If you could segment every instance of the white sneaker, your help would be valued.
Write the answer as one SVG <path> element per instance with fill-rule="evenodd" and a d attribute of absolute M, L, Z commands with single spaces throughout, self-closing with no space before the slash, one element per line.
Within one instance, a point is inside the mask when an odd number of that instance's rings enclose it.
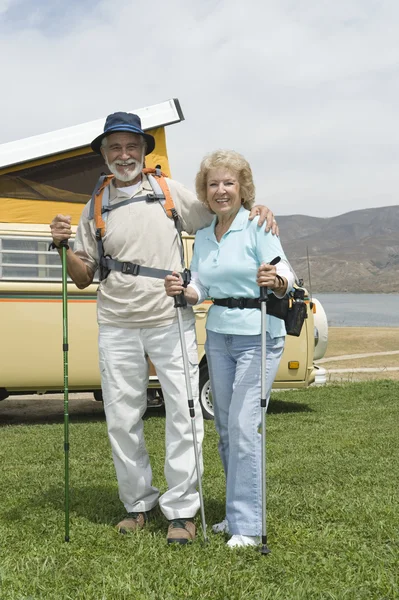
<path fill-rule="evenodd" d="M 259 546 L 260 540 L 259 536 L 234 535 L 233 535 L 229 541 L 227 542 L 227 546 L 231 548 L 237 547 L 254 546 Z"/>
<path fill-rule="evenodd" d="M 225 517 L 220 523 L 217 523 L 212 526 L 212 531 L 215 533 L 229 533 L 228 521 Z"/>

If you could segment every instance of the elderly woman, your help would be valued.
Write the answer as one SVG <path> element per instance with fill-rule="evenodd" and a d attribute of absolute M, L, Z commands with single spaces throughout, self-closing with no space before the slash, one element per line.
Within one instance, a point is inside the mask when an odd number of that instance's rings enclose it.
<path fill-rule="evenodd" d="M 248 213 L 254 202 L 255 190 L 251 169 L 244 157 L 233 151 L 217 151 L 204 158 L 196 178 L 196 189 L 198 197 L 215 215 L 211 225 L 197 232 L 191 266 L 192 278 L 187 288 L 183 288 L 181 277 L 176 274 L 165 277 L 165 288 L 168 295 L 173 296 L 183 292 L 189 304 L 196 304 L 211 296 L 214 302 L 208 313 L 206 351 L 213 397 L 216 429 L 219 435 L 219 451 L 226 477 L 226 518 L 221 522 L 213 526 L 213 531 L 231 533 L 228 547 L 255 546 L 260 540 L 262 521 L 260 405 L 261 389 L 261 312 L 259 308 L 259 286 L 265 286 L 278 297 L 283 297 L 293 284 L 294 277 L 285 258 L 279 238 L 257 227 L 257 219 L 249 222 Z M 286 332 L 283 320 L 270 316 L 267 320 L 267 401 L 283 350 Z M 269 264 L 278 255 L 282 260 L 274 266 Z"/>

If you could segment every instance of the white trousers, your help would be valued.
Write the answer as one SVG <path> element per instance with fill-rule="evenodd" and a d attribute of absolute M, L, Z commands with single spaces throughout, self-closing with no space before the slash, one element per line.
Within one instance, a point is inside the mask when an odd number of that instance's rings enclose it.
<path fill-rule="evenodd" d="M 170 326 L 138 329 L 125 329 L 100 325 L 99 336 L 99 351 L 101 379 L 105 413 L 119 489 L 119 496 L 128 512 L 140 512 L 150 510 L 158 503 L 167 520 L 193 517 L 199 509 L 199 496 L 196 489 L 197 480 L 191 418 L 189 412 L 181 346 L 177 321 Z M 168 489 L 160 498 L 158 489 L 152 485 L 152 473 L 143 433 L 143 418 L 147 405 L 148 366 L 146 354 L 155 366 L 164 395 L 166 416 L 165 449 L 165 465 L 164 470 Z M 195 423 L 202 471 L 203 418 L 198 399 L 198 358 L 194 319 L 183 320 L 185 340 L 190 364 L 190 376 L 195 408 Z"/>

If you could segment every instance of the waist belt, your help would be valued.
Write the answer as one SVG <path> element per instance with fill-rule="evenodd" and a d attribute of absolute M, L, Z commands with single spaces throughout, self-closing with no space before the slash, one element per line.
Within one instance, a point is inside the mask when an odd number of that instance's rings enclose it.
<path fill-rule="evenodd" d="M 213 299 L 213 304 L 220 306 L 224 306 L 230 308 L 237 308 L 242 309 L 246 308 L 251 309 L 260 309 L 260 302 L 259 298 L 224 298 L 222 299 Z"/>
<path fill-rule="evenodd" d="M 289 294 L 280 299 L 273 294 L 269 294 L 266 300 L 267 310 L 267 314 L 279 318 L 285 322 L 286 331 L 288 335 L 299 336 L 301 332 L 304 321 L 307 316 L 307 308 L 304 299 L 304 290 L 300 289 L 296 289 L 293 295 Z M 213 299 L 214 305 L 224 306 L 228 308 L 250 308 L 261 309 L 261 303 L 259 298 L 223 298 L 221 299 Z"/>
<path fill-rule="evenodd" d="M 173 274 L 173 271 L 166 270 L 148 267 L 143 266 L 135 263 L 125 262 L 121 262 L 106 256 L 102 258 L 101 267 L 108 271 L 112 270 L 117 271 L 134 276 L 143 276 L 155 278 L 164 279 L 168 275 Z"/>

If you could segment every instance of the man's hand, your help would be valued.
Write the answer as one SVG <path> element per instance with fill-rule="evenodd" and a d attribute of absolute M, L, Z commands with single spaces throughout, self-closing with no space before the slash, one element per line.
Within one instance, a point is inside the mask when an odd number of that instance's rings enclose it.
<path fill-rule="evenodd" d="M 67 240 L 71 237 L 72 233 L 71 224 L 71 217 L 59 214 L 53 219 L 50 225 L 51 233 L 53 240 L 54 244 L 58 247 L 63 240 Z"/>
<path fill-rule="evenodd" d="M 249 220 L 252 220 L 255 216 L 259 215 L 258 226 L 262 226 L 266 219 L 266 223 L 265 232 L 271 231 L 273 235 L 279 235 L 279 229 L 273 213 L 269 208 L 263 205 L 254 205 L 250 211 Z"/>

